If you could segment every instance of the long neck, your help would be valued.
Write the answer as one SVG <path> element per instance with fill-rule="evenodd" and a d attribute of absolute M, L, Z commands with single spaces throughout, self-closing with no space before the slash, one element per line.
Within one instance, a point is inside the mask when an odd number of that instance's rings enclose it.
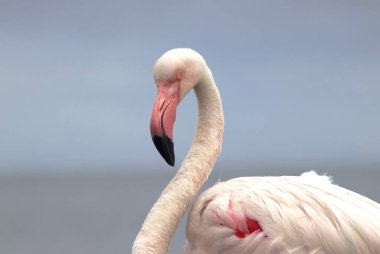
<path fill-rule="evenodd" d="M 223 110 L 219 93 L 214 81 L 210 70 L 206 68 L 205 73 L 199 82 L 194 88 L 198 101 L 198 123 L 196 133 L 192 146 L 185 159 L 181 167 L 175 176 L 166 187 L 148 215 L 134 243 L 133 250 L 133 254 L 166 254 L 168 251 L 169 243 L 187 208 L 194 197 L 211 172 L 218 156 L 221 150 L 224 124 Z"/>

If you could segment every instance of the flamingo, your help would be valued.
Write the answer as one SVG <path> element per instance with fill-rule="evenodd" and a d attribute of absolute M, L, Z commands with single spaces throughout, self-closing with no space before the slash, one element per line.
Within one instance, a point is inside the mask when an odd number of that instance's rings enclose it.
<path fill-rule="evenodd" d="M 311 171 L 298 176 L 264 177 L 241 177 L 218 183 L 200 195 L 190 210 L 186 232 L 187 239 L 183 253 L 211 254 L 300 253 L 362 253 L 380 253 L 380 204 L 358 194 L 333 184 L 330 178 Z M 157 149 L 168 164 L 174 166 L 175 160 L 173 142 L 173 126 L 176 116 L 176 107 L 191 89 L 194 89 L 198 102 L 198 123 L 192 146 L 177 173 L 167 186 L 147 216 L 132 246 L 134 254 L 167 254 L 170 241 L 184 214 L 203 183 L 207 180 L 220 153 L 222 144 L 224 121 L 221 99 L 212 74 L 203 57 L 192 49 L 172 49 L 161 56 L 154 65 L 154 77 L 157 87 L 157 95 L 151 118 L 150 129 L 153 141 Z"/>

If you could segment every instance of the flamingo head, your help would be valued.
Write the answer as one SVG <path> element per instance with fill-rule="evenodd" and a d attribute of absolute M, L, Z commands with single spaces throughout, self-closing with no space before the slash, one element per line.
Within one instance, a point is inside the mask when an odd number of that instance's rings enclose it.
<path fill-rule="evenodd" d="M 153 75 L 157 88 L 157 96 L 153 108 L 150 125 L 151 136 L 156 147 L 161 155 L 169 165 L 174 166 L 175 162 L 173 135 L 173 127 L 176 116 L 176 109 L 179 103 L 185 96 L 199 81 L 203 70 L 204 62 L 203 58 L 196 52 L 190 49 L 174 49 L 164 53 L 156 62 L 153 71 Z"/>

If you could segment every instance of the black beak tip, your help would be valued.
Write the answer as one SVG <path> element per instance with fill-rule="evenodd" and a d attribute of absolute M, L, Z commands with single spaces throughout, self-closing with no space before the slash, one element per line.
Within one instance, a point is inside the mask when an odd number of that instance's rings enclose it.
<path fill-rule="evenodd" d="M 174 144 L 173 143 L 171 139 L 165 135 L 162 137 L 161 137 L 155 135 L 152 139 L 155 146 L 161 155 L 170 166 L 174 166 L 175 164 Z"/>
<path fill-rule="evenodd" d="M 170 160 L 165 159 L 168 164 L 173 167 L 174 167 L 175 163 L 174 159 L 173 161 L 168 161 Z"/>

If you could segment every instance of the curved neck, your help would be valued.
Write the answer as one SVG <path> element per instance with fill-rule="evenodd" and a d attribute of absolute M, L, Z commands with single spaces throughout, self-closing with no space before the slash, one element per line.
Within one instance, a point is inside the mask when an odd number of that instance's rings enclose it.
<path fill-rule="evenodd" d="M 198 101 L 198 121 L 196 133 L 191 148 L 177 173 L 164 190 L 159 198 L 149 213 L 134 243 L 133 250 L 133 254 L 166 254 L 168 251 L 169 243 L 185 212 L 190 203 L 202 185 L 207 179 L 212 170 L 218 156 L 221 150 L 224 125 L 224 120 L 221 99 L 210 70 L 206 67 L 205 73 L 198 83 L 194 88 Z"/>

